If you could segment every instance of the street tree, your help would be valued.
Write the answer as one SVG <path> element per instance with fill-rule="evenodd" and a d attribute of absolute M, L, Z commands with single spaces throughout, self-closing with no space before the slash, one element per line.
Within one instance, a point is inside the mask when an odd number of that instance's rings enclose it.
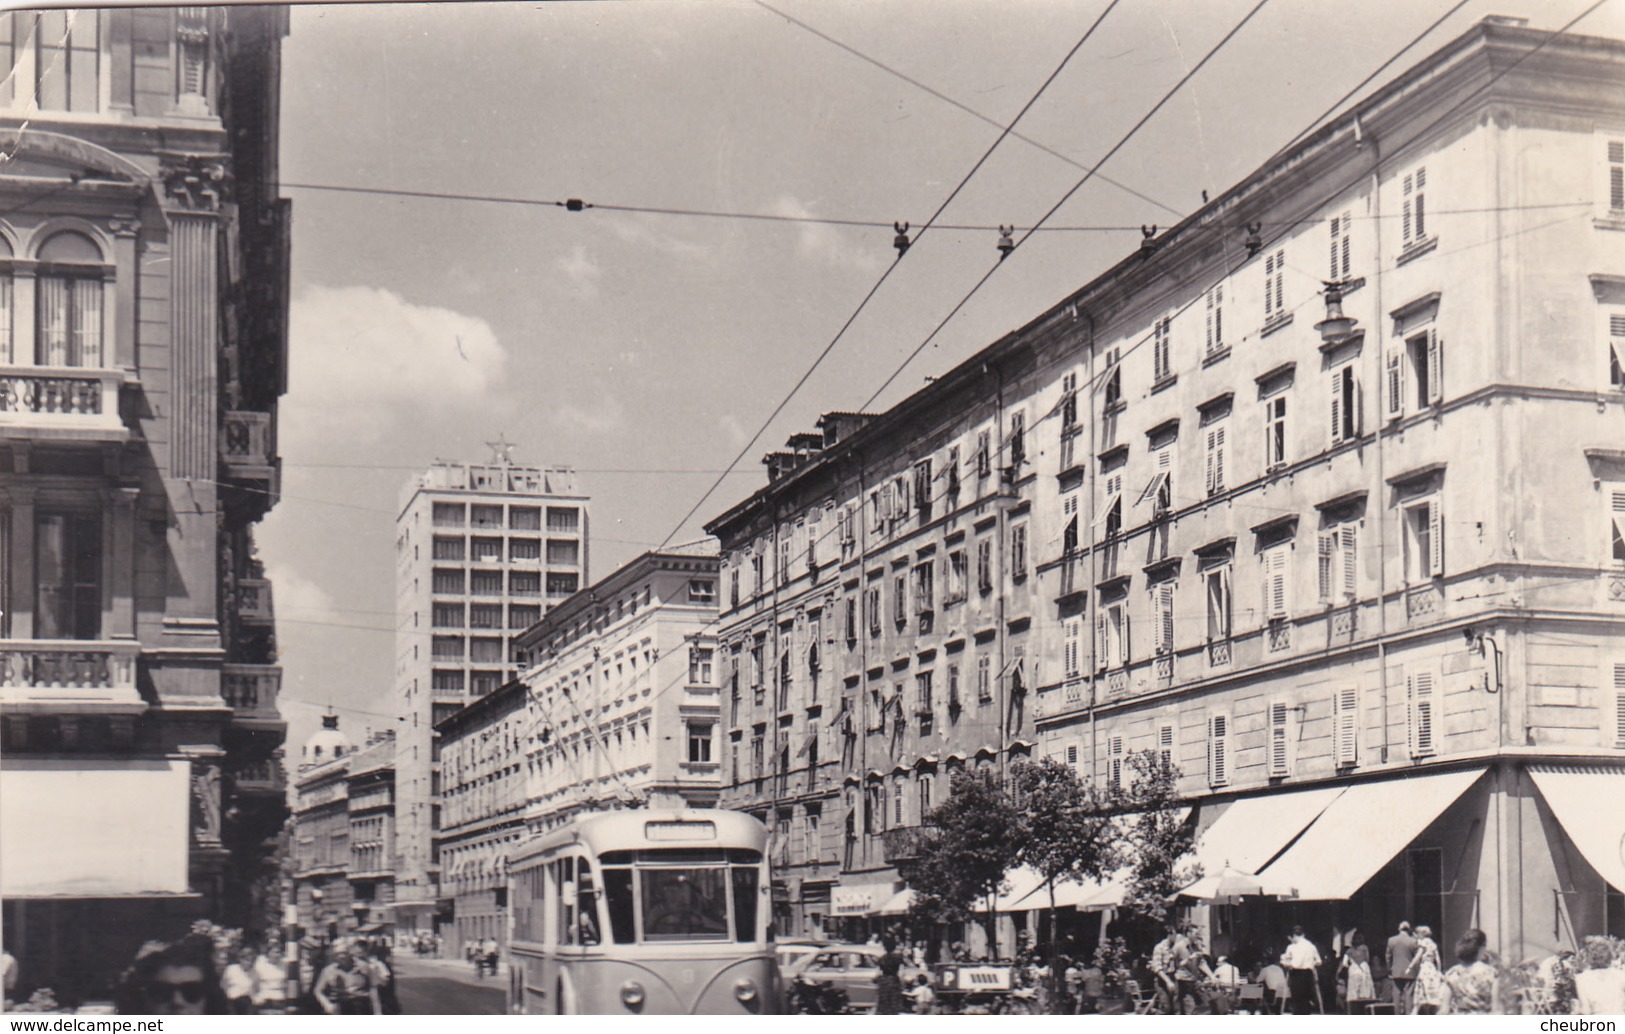
<path fill-rule="evenodd" d="M 978 902 L 985 902 L 984 918 L 990 945 L 997 945 L 993 906 L 1007 870 L 1015 863 L 1022 843 L 1023 821 L 1008 792 L 994 772 L 954 772 L 948 798 L 924 817 L 925 828 L 914 858 L 899 864 L 899 873 L 915 894 L 909 918 L 924 924 L 951 924 L 969 921 Z"/>
<path fill-rule="evenodd" d="M 1178 803 L 1177 784 L 1180 772 L 1157 751 L 1148 749 L 1130 754 L 1125 759 L 1126 778 L 1114 795 L 1115 808 L 1122 813 L 1125 860 L 1130 874 L 1123 905 L 1125 911 L 1151 923 L 1161 924 L 1166 918 L 1170 896 L 1202 875 L 1200 865 L 1191 858 L 1194 834 Z"/>

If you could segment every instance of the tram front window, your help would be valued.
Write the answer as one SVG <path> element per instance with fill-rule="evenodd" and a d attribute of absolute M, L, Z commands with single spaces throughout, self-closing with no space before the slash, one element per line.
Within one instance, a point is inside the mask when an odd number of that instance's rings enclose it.
<path fill-rule="evenodd" d="M 735 941 L 752 943 L 756 938 L 758 885 L 759 871 L 756 867 L 735 866 L 730 869 L 734 902 Z"/>
<path fill-rule="evenodd" d="M 616 944 L 630 944 L 636 942 L 634 908 L 633 873 L 630 868 L 604 868 L 603 873 L 607 910 L 612 939 Z"/>
<path fill-rule="evenodd" d="M 727 940 L 729 935 L 727 919 L 727 869 L 717 868 L 646 868 L 641 871 L 643 925 L 645 940 Z"/>

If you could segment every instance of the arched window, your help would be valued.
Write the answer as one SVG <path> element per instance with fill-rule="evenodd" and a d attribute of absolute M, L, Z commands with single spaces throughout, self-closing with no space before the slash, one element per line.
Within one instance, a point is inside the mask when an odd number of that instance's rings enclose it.
<path fill-rule="evenodd" d="M 77 232 L 65 231 L 50 237 L 39 250 L 35 360 L 39 365 L 95 368 L 103 366 L 103 281 L 106 267 L 101 251 L 89 238 Z"/>

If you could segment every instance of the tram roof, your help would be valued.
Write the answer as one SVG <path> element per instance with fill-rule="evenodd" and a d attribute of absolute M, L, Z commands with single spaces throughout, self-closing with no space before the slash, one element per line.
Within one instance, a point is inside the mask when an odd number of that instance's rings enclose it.
<path fill-rule="evenodd" d="M 565 825 L 536 837 L 521 845 L 512 858 L 514 864 L 572 843 L 581 843 L 595 853 L 616 850 L 707 847 L 765 850 L 767 831 L 760 821 L 747 813 L 718 809 L 668 809 L 632 809 L 579 815 Z M 651 833 L 650 826 L 675 823 L 711 823 L 715 831 L 715 838 L 693 839 Z"/>

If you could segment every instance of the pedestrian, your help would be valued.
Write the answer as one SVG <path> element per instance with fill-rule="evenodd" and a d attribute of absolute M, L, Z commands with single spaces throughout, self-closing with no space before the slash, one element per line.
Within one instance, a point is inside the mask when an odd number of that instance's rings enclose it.
<path fill-rule="evenodd" d="M 380 941 L 371 953 L 371 968 L 378 992 L 380 1011 L 382 1015 L 399 1015 L 401 1010 L 396 989 L 391 957 L 392 953 L 387 943 Z"/>
<path fill-rule="evenodd" d="M 212 959 L 212 946 L 207 939 L 190 935 L 168 946 L 160 942 L 149 942 L 141 949 L 120 990 L 118 1009 L 120 1013 L 168 1015 L 224 1015 L 229 1011 Z"/>
<path fill-rule="evenodd" d="M 1196 944 L 1194 928 L 1186 927 L 1177 937 L 1173 951 L 1172 969 L 1176 988 L 1175 1001 L 1177 1010 L 1183 1015 L 1194 1015 L 1207 1006 L 1207 997 L 1203 987 L 1204 980 L 1212 980 L 1213 972 Z"/>
<path fill-rule="evenodd" d="M 1154 946 L 1149 962 L 1149 967 L 1155 981 L 1155 995 L 1159 1011 L 1165 1014 L 1172 1014 L 1178 1010 L 1177 985 L 1173 975 L 1173 956 L 1179 938 L 1177 928 L 1171 923 L 1165 926 L 1165 937 Z"/>
<path fill-rule="evenodd" d="M 898 952 L 895 940 L 889 934 L 882 939 L 883 952 L 877 963 L 879 974 L 875 979 L 877 986 L 876 1015 L 898 1015 L 903 1013 L 905 1008 L 900 973 L 904 960 Z"/>
<path fill-rule="evenodd" d="M 491 937 L 486 937 L 480 944 L 480 954 L 484 965 L 493 977 L 498 974 L 499 948 L 497 941 Z M 593 941 L 596 943 L 596 936 Z"/>
<path fill-rule="evenodd" d="M 1487 938 L 1481 930 L 1469 929 L 1462 934 L 1456 945 L 1457 962 L 1442 976 L 1443 994 L 1439 1010 L 1440 1014 L 1468 1014 L 1487 1015 L 1500 1013 L 1500 1007 L 1497 970 L 1484 959 Z"/>
<path fill-rule="evenodd" d="M 1420 924 L 1416 929 L 1417 947 L 1408 971 L 1414 982 L 1411 992 L 1412 1000 L 1412 1014 L 1427 1015 L 1436 1014 L 1443 1001 L 1443 979 L 1440 953 L 1429 926 Z"/>
<path fill-rule="evenodd" d="M 1090 959 L 1084 962 L 1079 971 L 1077 1014 L 1093 1015 L 1099 1011 L 1099 1003 L 1105 993 L 1105 974 L 1096 960 Z"/>
<path fill-rule="evenodd" d="M 1401 921 L 1396 934 L 1388 939 L 1385 958 L 1385 962 L 1392 988 L 1392 999 L 1396 1016 L 1407 1014 L 1411 1011 L 1412 999 L 1411 991 L 1415 980 L 1408 974 L 1416 952 L 1417 944 L 1410 921 Z"/>
<path fill-rule="evenodd" d="M 326 1015 L 372 1015 L 377 1013 L 376 991 L 371 978 L 366 969 L 358 965 L 353 953 L 347 948 L 342 947 L 332 952 L 332 960 L 319 975 L 313 988 L 315 1000 Z"/>
<path fill-rule="evenodd" d="M 8 1002 L 14 1001 L 18 978 L 18 965 L 17 961 L 8 948 L 0 948 L 0 987 L 3 987 L 3 999 Z"/>
<path fill-rule="evenodd" d="M 1340 971 L 1345 991 L 1345 1004 L 1368 1002 L 1375 999 L 1375 986 L 1370 965 L 1370 952 L 1362 933 L 1356 930 L 1351 933 L 1340 964 Z"/>
<path fill-rule="evenodd" d="M 254 976 L 255 995 L 253 1004 L 257 1012 L 263 1015 L 285 1014 L 287 1007 L 287 981 L 286 972 L 280 960 L 280 943 L 273 938 L 269 941 L 264 949 L 255 953 L 252 972 Z"/>
<path fill-rule="evenodd" d="M 253 1003 L 256 996 L 254 972 L 254 952 L 249 948 L 242 948 L 236 958 L 226 965 L 220 979 L 222 991 L 226 997 L 229 1013 L 235 1015 L 252 1015 L 254 1011 Z"/>
<path fill-rule="evenodd" d="M 1585 1015 L 1625 1015 L 1625 969 L 1620 968 L 1621 959 L 1610 941 L 1600 937 L 1589 940 L 1584 949 L 1587 969 L 1573 977 L 1575 991 L 1574 1012 Z"/>
<path fill-rule="evenodd" d="M 1323 961 L 1318 950 L 1306 936 L 1301 926 L 1294 926 L 1287 948 L 1281 957 L 1281 965 L 1286 970 L 1290 1007 L 1293 1015 L 1308 1015 L 1315 1011 L 1316 991 L 1316 972 Z"/>
<path fill-rule="evenodd" d="M 917 975 L 914 986 L 906 993 L 912 1003 L 912 1012 L 917 1015 L 929 1015 L 935 1012 L 936 997 L 932 988 L 928 977 L 924 973 Z"/>
<path fill-rule="evenodd" d="M 1285 971 L 1278 961 L 1278 956 L 1273 946 L 1265 949 L 1256 979 L 1264 988 L 1264 1007 L 1268 1012 L 1279 1014 L 1289 996 L 1289 982 Z"/>

